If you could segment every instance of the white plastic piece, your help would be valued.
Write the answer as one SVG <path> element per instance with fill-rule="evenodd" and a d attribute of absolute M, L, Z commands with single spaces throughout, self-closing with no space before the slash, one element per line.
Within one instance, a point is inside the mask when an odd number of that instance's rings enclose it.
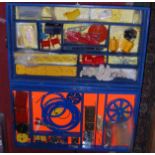
<path fill-rule="evenodd" d="M 116 68 L 112 68 L 109 66 L 100 65 L 99 67 L 83 67 L 82 71 L 80 73 L 80 77 L 86 76 L 91 77 L 95 76 L 98 81 L 111 81 L 115 79 L 116 78 L 123 78 L 130 79 L 135 81 L 137 76 L 137 72 L 136 69 L 124 69 Z"/>

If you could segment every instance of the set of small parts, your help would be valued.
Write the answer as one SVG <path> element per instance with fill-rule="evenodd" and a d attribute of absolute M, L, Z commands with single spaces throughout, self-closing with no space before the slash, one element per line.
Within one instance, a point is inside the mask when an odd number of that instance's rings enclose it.
<path fill-rule="evenodd" d="M 75 43 L 79 43 L 89 45 L 100 45 L 100 43 L 107 39 L 108 35 L 108 33 L 107 28 L 103 25 L 92 24 L 88 29 L 88 32 L 84 33 L 79 32 L 81 31 L 72 30 L 68 30 L 66 33 L 66 39 L 68 42 Z"/>
<path fill-rule="evenodd" d="M 74 128 L 81 120 L 81 113 L 77 107 L 75 106 L 80 103 L 82 99 L 81 95 L 78 93 L 68 93 L 67 97 L 65 98 L 62 94 L 58 93 L 55 94 L 57 97 L 50 99 L 45 102 L 46 98 L 50 96 L 51 94 L 52 93 L 48 93 L 44 95 L 43 95 L 41 99 L 42 119 L 43 120 L 38 119 L 37 118 L 35 123 L 39 125 L 44 125 L 56 133 L 65 132 Z M 25 110 L 24 116 L 19 113 L 24 107 L 26 110 L 26 104 L 27 103 L 23 102 L 24 104 L 23 105 L 19 105 L 19 100 L 18 102 L 19 96 L 18 96 L 16 100 L 16 104 L 15 106 L 17 110 L 16 111 L 16 128 L 17 132 L 18 132 L 16 137 L 17 141 L 21 143 L 25 143 L 29 141 L 28 130 L 28 117 L 27 119 L 28 112 Z M 72 120 L 67 124 L 63 126 L 64 125 L 58 125 L 54 122 L 53 122 L 51 118 L 58 118 L 66 112 L 66 110 L 69 110 L 69 114 L 68 116 L 72 114 Z M 46 141 L 46 136 L 38 136 L 40 135 L 34 137 L 35 142 L 36 141 Z M 26 97 L 27 95 L 27 93 L 20 93 L 17 95 L 22 95 L 22 97 Z M 75 143 L 75 140 L 72 139 L 74 143 Z M 61 109 L 62 107 L 63 109 L 62 111 Z M 55 110 L 59 109 L 58 110 L 58 111 Z M 54 140 L 53 138 L 52 141 Z"/>
<path fill-rule="evenodd" d="M 120 43 L 119 44 L 119 40 L 114 37 L 111 39 L 110 40 L 109 46 L 109 50 L 113 52 L 117 52 L 120 45 L 121 44 L 122 44 L 121 47 L 121 51 L 125 53 L 129 53 L 133 47 L 134 46 L 134 42 L 132 41 L 136 38 L 137 34 L 137 31 L 132 28 L 125 30 L 124 35 L 124 40 Z"/>
<path fill-rule="evenodd" d="M 40 36 L 41 42 L 41 46 L 42 48 L 46 48 L 46 47 L 50 48 L 51 44 L 53 47 L 58 44 L 60 45 L 61 43 L 61 41 L 57 35 L 59 35 L 61 34 L 62 29 L 62 25 L 60 24 L 52 24 L 46 23 L 45 26 L 45 33 L 41 33 Z M 48 37 L 48 35 L 52 36 L 52 38 L 50 37 Z M 55 36 L 56 34 L 56 37 L 53 36 Z"/>
<path fill-rule="evenodd" d="M 84 66 L 80 73 L 80 77 L 86 76 L 90 77 L 94 77 L 99 81 L 111 81 L 115 79 L 116 78 L 123 78 L 130 79 L 134 81 L 136 80 L 136 70 L 134 69 L 128 69 L 116 68 L 112 68 L 108 65 L 106 66 L 101 64 L 101 65 L 98 66 L 100 67 L 94 67 Z"/>
<path fill-rule="evenodd" d="M 47 93 L 42 96 L 40 100 L 40 104 L 42 111 L 42 120 L 38 118 L 35 123 L 38 125 L 43 125 L 47 127 L 55 133 L 64 133 L 64 134 L 68 131 L 76 127 L 81 120 L 81 113 L 76 106 L 77 105 L 83 100 L 81 93 L 71 92 L 70 93 L 69 92 L 65 98 L 61 93 L 55 93 L 56 97 L 47 99 L 51 94 L 52 93 Z M 124 99 L 120 98 L 110 102 L 106 108 L 106 113 L 109 119 L 109 123 L 111 124 L 111 122 L 116 123 L 124 122 L 128 120 L 132 115 L 133 109 L 131 103 Z M 16 129 L 18 133 L 16 139 L 17 137 L 17 141 L 21 143 L 25 143 L 29 141 L 28 130 L 28 122 L 27 113 L 26 113 L 20 118 L 19 119 L 20 115 L 19 112 L 26 104 L 24 103 L 23 105 L 19 105 L 18 99 L 16 99 L 16 111 Z M 92 140 L 93 136 L 92 134 L 94 129 L 95 117 L 95 107 L 93 106 L 88 106 L 90 107 L 85 107 L 85 127 L 84 142 L 85 144 L 89 144 Z M 54 136 L 50 137 L 43 135 L 34 135 L 33 138 L 34 142 L 50 142 L 55 144 L 60 143 L 64 143 L 68 140 L 63 139 L 60 137 Z M 72 120 L 67 124 L 63 125 L 59 125 L 53 122 L 51 118 L 58 118 L 65 113 L 66 109 L 70 111 L 70 115 L 72 112 Z M 77 144 L 78 142 L 78 137 L 75 137 L 71 139 L 72 144 Z M 17 95 L 21 95 L 24 97 L 28 96 L 27 95 L 26 93 L 20 93 Z M 111 113 L 112 110 L 115 113 Z M 58 108 L 63 108 L 63 110 Z M 116 108 L 114 110 L 114 107 L 118 107 Z"/>

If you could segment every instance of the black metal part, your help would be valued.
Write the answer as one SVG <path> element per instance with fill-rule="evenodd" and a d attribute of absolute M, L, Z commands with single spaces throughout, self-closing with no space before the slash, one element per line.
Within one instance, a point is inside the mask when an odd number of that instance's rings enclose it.
<path fill-rule="evenodd" d="M 137 36 L 137 31 L 135 29 L 131 28 L 126 30 L 125 30 L 124 34 L 124 38 L 130 41 L 131 40 L 136 38 Z"/>
<path fill-rule="evenodd" d="M 16 130 L 20 133 L 27 133 L 28 131 L 28 125 L 23 123 L 19 124 L 16 125 Z"/>
<path fill-rule="evenodd" d="M 95 107 L 93 106 L 88 106 L 90 107 L 85 107 L 85 129 L 86 131 L 90 131 L 94 130 L 95 115 Z"/>
<path fill-rule="evenodd" d="M 79 138 L 80 137 L 72 137 L 72 144 L 74 145 L 78 144 Z"/>
<path fill-rule="evenodd" d="M 45 33 L 52 35 L 56 35 L 61 34 L 63 25 L 61 24 L 56 24 L 46 23 L 45 26 Z"/>

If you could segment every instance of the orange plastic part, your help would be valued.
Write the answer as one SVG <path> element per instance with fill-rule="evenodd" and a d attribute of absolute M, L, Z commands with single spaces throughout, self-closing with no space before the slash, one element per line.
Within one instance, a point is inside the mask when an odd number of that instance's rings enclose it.
<path fill-rule="evenodd" d="M 119 46 L 118 40 L 114 37 L 111 39 L 110 38 L 109 49 L 111 52 L 116 52 Z"/>
<path fill-rule="evenodd" d="M 134 43 L 133 42 L 126 39 L 123 39 L 122 44 L 122 51 L 125 53 L 129 53 L 132 49 L 134 47 Z"/>

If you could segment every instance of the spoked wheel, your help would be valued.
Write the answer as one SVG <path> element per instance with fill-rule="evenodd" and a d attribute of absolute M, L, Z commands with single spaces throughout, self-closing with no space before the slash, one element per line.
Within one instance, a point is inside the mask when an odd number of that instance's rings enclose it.
<path fill-rule="evenodd" d="M 71 100 L 73 104 L 78 104 L 82 99 L 80 93 L 76 93 L 75 92 L 71 93 L 68 93 L 67 98 L 67 100 Z"/>
<path fill-rule="evenodd" d="M 118 99 L 111 101 L 107 108 L 106 107 L 107 111 L 107 114 L 111 122 L 113 122 L 117 123 L 127 121 L 131 116 L 133 112 L 133 110 L 132 106 L 129 101 L 119 98 L 121 99 Z"/>

